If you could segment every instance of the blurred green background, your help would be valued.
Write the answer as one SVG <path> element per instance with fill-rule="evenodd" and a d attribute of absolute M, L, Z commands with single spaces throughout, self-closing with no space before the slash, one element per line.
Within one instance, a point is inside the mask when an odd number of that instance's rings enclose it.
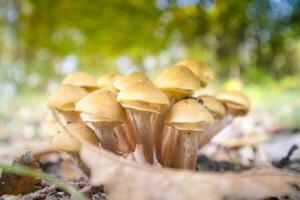
<path fill-rule="evenodd" d="M 0 128 L 4 127 L 13 133 L 16 128 L 15 120 L 19 115 L 28 121 L 45 103 L 45 97 L 50 89 L 57 85 L 63 76 L 76 70 L 84 70 L 100 76 L 107 72 L 118 70 L 122 72 L 128 72 L 135 69 L 140 69 L 153 78 L 158 71 L 184 58 L 197 58 L 211 65 L 218 74 L 215 84 L 220 89 L 241 89 L 252 99 L 254 112 L 269 112 L 274 119 L 288 126 L 300 128 L 300 0 L 245 0 L 241 1 L 231 0 L 222 1 L 204 0 L 112 0 L 108 1 L 100 0 L 0 0 L 0 102 Z M 35 109 L 29 109 L 29 113 L 24 111 L 19 106 L 30 105 Z"/>

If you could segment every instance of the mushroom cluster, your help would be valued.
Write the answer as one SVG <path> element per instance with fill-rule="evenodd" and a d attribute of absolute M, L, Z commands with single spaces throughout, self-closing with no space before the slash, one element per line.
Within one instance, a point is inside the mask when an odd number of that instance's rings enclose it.
<path fill-rule="evenodd" d="M 53 145 L 60 150 L 74 154 L 78 153 L 80 145 L 78 138 L 130 160 L 140 163 L 145 163 L 158 166 L 177 168 L 194 169 L 196 165 L 197 151 L 210 141 L 212 137 L 232 121 L 233 117 L 245 115 L 249 111 L 250 105 L 249 101 L 245 95 L 238 91 L 228 91 L 213 95 L 194 96 L 194 92 L 203 88 L 215 77 L 214 71 L 208 65 L 196 60 L 184 60 L 168 68 L 157 76 L 156 80 L 152 82 L 141 72 L 135 71 L 125 75 L 118 73 L 111 73 L 98 79 L 93 75 L 83 72 L 76 72 L 67 76 L 59 87 L 55 89 L 48 99 L 48 107 L 61 129 L 53 138 Z"/>

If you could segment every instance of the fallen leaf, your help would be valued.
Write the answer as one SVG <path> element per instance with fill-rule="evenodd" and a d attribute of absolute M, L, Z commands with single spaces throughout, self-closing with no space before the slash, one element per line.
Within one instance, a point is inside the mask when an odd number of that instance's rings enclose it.
<path fill-rule="evenodd" d="M 81 146 L 80 155 L 82 160 L 91 169 L 91 180 L 94 185 L 105 185 L 107 189 L 107 193 L 110 200 L 151 200 L 155 199 L 166 200 L 207 199 L 211 200 L 228 199 L 264 199 L 270 197 L 280 197 L 284 195 L 289 195 L 295 199 L 300 199 L 300 175 L 281 170 L 277 170 L 272 168 L 251 170 L 240 173 L 214 173 L 196 172 L 189 170 L 180 170 L 164 168 L 159 168 L 135 163 L 121 158 L 105 150 L 89 144 L 83 141 Z"/>
<path fill-rule="evenodd" d="M 0 196 L 4 194 L 17 195 L 22 194 L 26 194 L 31 192 L 35 192 L 36 188 L 32 187 L 40 182 L 40 180 L 31 177 L 23 176 L 2 172 L 2 174 L 0 180 Z M 33 157 L 31 152 L 27 152 L 26 154 L 22 156 L 17 160 L 12 163 L 28 167 L 35 169 L 39 168 L 39 163 L 35 161 Z"/>

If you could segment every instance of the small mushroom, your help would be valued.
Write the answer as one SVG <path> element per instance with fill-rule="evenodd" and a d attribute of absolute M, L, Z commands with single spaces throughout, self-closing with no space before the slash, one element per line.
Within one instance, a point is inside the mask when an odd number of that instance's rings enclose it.
<path fill-rule="evenodd" d="M 166 116 L 165 122 L 169 125 L 173 127 L 178 130 L 178 133 L 182 135 L 182 142 L 180 147 L 181 153 L 178 159 L 180 159 L 180 168 L 194 169 L 196 164 L 197 153 L 198 147 L 198 135 L 202 133 L 205 126 L 214 122 L 214 119 L 210 112 L 200 103 L 194 99 L 186 99 L 176 102 Z"/>
<path fill-rule="evenodd" d="M 215 74 L 213 70 L 206 64 L 200 61 L 193 59 L 186 59 L 177 63 L 176 65 L 180 65 L 188 67 L 195 75 L 199 77 L 203 86 L 206 86 L 209 81 L 215 77 Z"/>
<path fill-rule="evenodd" d="M 75 86 L 81 87 L 87 90 L 88 91 L 93 91 L 97 89 L 98 89 L 97 82 L 97 78 L 94 76 L 88 73 L 80 71 L 78 71 L 71 74 L 70 74 L 63 79 L 62 84 L 74 85 Z"/>
<path fill-rule="evenodd" d="M 201 137 L 198 138 L 198 142 L 199 148 L 203 146 L 208 143 L 215 134 L 220 131 L 220 129 L 224 128 L 224 126 L 229 123 L 227 123 L 228 119 L 225 117 L 224 117 L 226 113 L 226 109 L 222 102 L 214 97 L 209 95 L 204 95 L 197 97 L 210 112 L 212 114 L 216 121 L 215 123 L 206 128 L 204 132 Z M 226 121 L 226 124 L 223 123 Z"/>
<path fill-rule="evenodd" d="M 154 148 L 154 143 L 151 131 L 152 131 L 150 120 L 153 114 L 160 114 L 165 108 L 169 106 L 169 101 L 167 96 L 149 81 L 145 80 L 138 80 L 130 84 L 119 93 L 117 98 L 121 105 L 125 108 L 131 113 L 138 131 L 140 141 L 143 146 L 145 156 L 148 162 L 152 165 L 154 154 L 153 155 Z"/>
<path fill-rule="evenodd" d="M 111 91 L 107 90 L 100 89 L 92 92 L 79 101 L 76 105 L 76 110 L 80 112 L 80 116 L 82 120 L 88 124 L 92 129 L 94 129 L 101 142 L 102 146 L 106 149 L 111 150 L 109 151 L 115 152 L 119 151 L 118 144 L 118 140 L 116 135 L 113 129 L 118 125 L 124 123 L 126 119 L 125 111 L 117 101 L 116 98 L 116 94 L 112 93 Z"/>
<path fill-rule="evenodd" d="M 56 111 L 60 114 L 64 116 L 65 124 L 69 122 L 74 122 L 78 120 L 79 120 L 79 114 L 75 109 L 75 104 L 85 96 L 89 93 L 88 92 L 82 88 L 76 86 L 70 85 L 62 85 L 60 86 L 54 90 L 48 99 L 47 104 L 48 108 L 56 112 Z"/>
<path fill-rule="evenodd" d="M 217 95 L 216 97 L 224 103 L 226 107 L 228 112 L 231 114 L 239 116 L 243 116 L 243 115 L 247 114 L 250 108 L 250 104 L 249 100 L 242 92 L 238 91 L 225 91 L 227 92 L 222 92 Z"/>
<path fill-rule="evenodd" d="M 114 82 L 118 79 L 119 79 L 125 75 L 122 74 L 117 72 L 113 72 L 103 76 L 97 80 L 97 83 L 98 87 L 102 88 L 108 86 L 113 86 Z"/>
<path fill-rule="evenodd" d="M 138 71 L 134 71 L 125 76 L 119 78 L 115 80 L 114 85 L 117 89 L 121 91 L 122 90 L 124 89 L 133 82 L 137 81 L 138 80 L 148 80 L 144 75 L 144 74 Z"/>
<path fill-rule="evenodd" d="M 60 130 L 54 137 L 52 141 L 53 145 L 60 150 L 68 152 L 79 152 L 80 145 L 80 141 L 79 141 L 71 135 L 68 133 L 69 132 L 77 136 L 81 139 L 94 145 L 98 146 L 99 142 L 98 138 L 97 137 L 93 131 L 84 124 L 81 122 L 77 122 L 73 123 L 69 123 L 64 127 L 69 131 L 67 132 L 66 132 L 64 128 L 60 129 Z"/>
<path fill-rule="evenodd" d="M 173 66 L 166 69 L 161 73 L 159 75 L 155 82 L 156 85 L 167 94 L 171 101 L 172 102 L 177 99 L 179 99 L 183 97 L 188 96 L 192 94 L 194 90 L 200 89 L 202 86 L 201 81 L 189 68 L 179 65 L 177 66 Z"/>

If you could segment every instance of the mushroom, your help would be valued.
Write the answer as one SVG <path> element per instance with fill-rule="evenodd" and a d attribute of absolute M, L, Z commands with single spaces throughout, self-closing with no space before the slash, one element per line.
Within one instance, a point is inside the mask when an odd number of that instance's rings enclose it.
<path fill-rule="evenodd" d="M 213 70 L 206 64 L 200 61 L 192 59 L 186 59 L 177 63 L 176 65 L 179 65 L 188 67 L 195 75 L 199 77 L 203 86 L 206 86 L 209 81 L 215 77 L 215 74 Z"/>
<path fill-rule="evenodd" d="M 198 89 L 202 87 L 201 81 L 189 68 L 182 66 L 172 66 L 163 71 L 158 77 L 155 82 L 158 87 L 166 93 L 170 100 L 171 105 L 177 100 L 184 97 L 191 95 L 193 91 Z M 168 134 L 168 131 L 164 131 L 164 119 L 165 115 L 168 110 L 165 110 L 160 116 L 156 116 L 156 118 L 152 119 L 153 126 L 154 128 L 153 135 L 158 152 L 161 153 L 162 142 L 163 134 Z M 164 147 L 167 148 L 169 147 Z"/>
<path fill-rule="evenodd" d="M 138 80 L 148 80 L 144 75 L 144 74 L 138 71 L 134 71 L 125 76 L 119 78 L 115 80 L 114 84 L 113 84 L 117 89 L 121 91 L 122 90 L 124 89 L 133 82 L 137 81 Z"/>
<path fill-rule="evenodd" d="M 152 131 L 150 120 L 153 114 L 160 114 L 165 108 L 169 106 L 169 100 L 167 96 L 149 81 L 145 80 L 138 80 L 130 84 L 119 93 L 117 98 L 121 105 L 128 110 L 131 114 L 133 118 L 138 131 L 138 135 L 141 143 L 143 146 L 145 156 L 147 161 L 152 165 L 154 154 L 153 155 L 154 148 L 154 143 L 151 131 Z"/>
<path fill-rule="evenodd" d="M 102 88 L 106 86 L 113 86 L 114 82 L 118 79 L 124 76 L 123 74 L 117 72 L 113 72 L 103 76 L 97 80 L 97 83 L 98 87 Z"/>
<path fill-rule="evenodd" d="M 156 85 L 167 94 L 171 101 L 172 102 L 177 99 L 179 99 L 183 97 L 188 96 L 192 94 L 194 90 L 200 89 L 202 86 L 201 81 L 189 68 L 179 65 L 177 66 L 173 66 L 168 68 L 161 73 L 159 75 L 155 82 Z"/>
<path fill-rule="evenodd" d="M 196 164 L 197 153 L 198 147 L 198 135 L 202 133 L 204 128 L 209 124 L 214 122 L 214 119 L 210 112 L 200 103 L 194 99 L 186 99 L 176 102 L 166 116 L 165 122 L 169 125 L 174 127 L 182 137 L 182 143 L 178 147 L 181 152 L 179 158 L 175 159 L 180 159 L 179 166 L 181 168 L 194 169 Z"/>
<path fill-rule="evenodd" d="M 232 114 L 233 115 L 242 116 L 247 114 L 250 108 L 250 104 L 249 100 L 242 92 L 238 91 L 228 91 L 224 92 L 218 93 L 216 97 L 224 103 L 227 109 L 228 113 Z"/>
<path fill-rule="evenodd" d="M 70 74 L 63 79 L 62 84 L 67 84 L 76 86 L 81 87 L 87 90 L 88 91 L 93 91 L 97 89 L 98 89 L 97 82 L 97 78 L 94 76 L 88 73 L 80 71 L 78 71 L 71 74 Z"/>
<path fill-rule="evenodd" d="M 53 138 L 52 143 L 53 146 L 62 151 L 67 152 L 68 155 L 72 158 L 75 163 L 77 163 L 84 173 L 86 173 L 82 175 L 89 174 L 89 171 L 82 161 L 79 156 L 80 145 L 80 141 L 78 140 L 83 140 L 91 144 L 96 146 L 100 145 L 97 137 L 94 132 L 81 122 L 77 122 L 73 123 L 70 123 L 66 125 L 63 126 Z"/>
<path fill-rule="evenodd" d="M 245 115 L 249 110 L 250 108 L 250 103 L 248 99 L 245 95 L 240 92 L 236 91 L 231 91 L 229 92 L 222 92 L 220 93 L 216 96 L 217 100 L 221 101 L 226 108 L 226 115 L 221 118 L 221 115 L 218 119 L 219 119 L 214 125 L 210 127 L 206 130 L 203 138 L 198 139 L 202 141 L 199 144 L 199 148 L 203 146 L 209 142 L 215 134 L 222 130 L 223 129 L 230 124 L 235 116 Z M 206 102 L 207 104 L 207 99 Z"/>
<path fill-rule="evenodd" d="M 60 150 L 68 152 L 79 152 L 80 144 L 80 142 L 69 133 L 71 133 L 88 142 L 94 145 L 98 146 L 99 142 L 98 138 L 97 137 L 93 131 L 84 124 L 81 122 L 77 122 L 73 123 L 70 123 L 65 126 L 68 132 L 63 128 L 59 130 L 57 134 L 53 137 L 52 143 L 54 146 Z"/>
<path fill-rule="evenodd" d="M 79 120 L 79 114 L 75 109 L 75 104 L 85 96 L 89 93 L 88 92 L 82 88 L 76 86 L 70 85 L 62 85 L 60 86 L 54 90 L 48 99 L 47 104 L 48 108 L 55 112 L 57 111 L 59 114 L 63 115 L 65 121 L 66 122 L 62 124 L 65 124 L 69 122 L 74 122 L 78 120 Z"/>
<path fill-rule="evenodd" d="M 132 115 L 130 112 L 126 111 L 127 116 L 127 120 L 125 124 L 121 125 L 120 129 L 119 130 L 123 129 L 124 132 L 125 130 L 126 135 L 125 135 L 128 142 L 129 142 L 131 151 L 134 151 L 136 148 L 136 146 L 139 142 L 140 144 L 139 140 L 136 126 Z M 137 71 L 133 71 L 125 76 L 121 77 L 114 82 L 114 87 L 118 89 L 118 90 L 122 90 L 132 83 L 133 82 L 140 80 L 145 80 L 149 81 L 141 72 Z"/>
<path fill-rule="evenodd" d="M 106 149 L 111 150 L 109 151 L 115 152 L 119 151 L 117 137 L 113 129 L 118 125 L 125 122 L 126 118 L 125 111 L 117 101 L 116 98 L 116 94 L 112 93 L 111 91 L 107 90 L 100 89 L 92 92 L 79 101 L 76 105 L 76 110 L 80 112 L 80 116 L 82 120 L 87 123 L 87 125 L 94 129 L 101 142 L 102 146 Z"/>
<path fill-rule="evenodd" d="M 212 115 L 216 120 L 216 122 L 208 127 L 206 129 L 202 135 L 202 136 L 198 138 L 198 143 L 199 147 L 201 147 L 209 142 L 214 135 L 223 128 L 224 128 L 224 125 L 223 125 L 226 120 L 226 122 L 228 121 L 226 117 L 225 119 L 224 117 L 226 113 L 226 109 L 222 102 L 214 97 L 209 95 L 203 95 L 196 98 L 201 101 L 205 107 L 209 110 Z"/>

